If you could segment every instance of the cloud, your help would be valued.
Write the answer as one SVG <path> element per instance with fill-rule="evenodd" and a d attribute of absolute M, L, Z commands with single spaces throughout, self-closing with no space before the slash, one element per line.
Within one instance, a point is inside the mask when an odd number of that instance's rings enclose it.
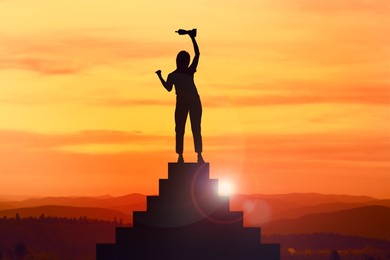
<path fill-rule="evenodd" d="M 324 13 L 344 12 L 348 11 L 349 12 L 369 12 L 380 13 L 384 14 L 388 12 L 390 7 L 387 0 L 379 0 L 375 1 L 365 0 L 355 0 L 333 1 L 321 1 L 301 0 L 297 0 L 299 1 L 289 2 L 291 6 L 295 6 L 301 10 Z"/>
<path fill-rule="evenodd" d="M 42 74 L 58 74 L 56 75 L 65 74 L 72 74 L 77 73 L 84 67 L 80 64 L 76 65 L 77 64 L 70 64 L 66 61 L 61 62 L 53 58 L 9 58 L 0 60 L 0 69 L 16 69 L 29 70 L 38 72 Z"/>
<path fill-rule="evenodd" d="M 248 152 L 258 155 L 252 158 L 258 158 L 278 160 L 313 161 L 321 161 L 326 162 L 339 161 L 349 162 L 353 164 L 368 162 L 376 162 L 380 165 L 390 167 L 388 159 L 390 154 L 389 151 L 390 146 L 388 141 L 389 135 L 385 134 L 351 133 L 330 133 L 326 134 L 304 134 L 282 135 L 254 135 L 248 136 L 246 143 Z"/>
<path fill-rule="evenodd" d="M 261 106 L 284 105 L 317 104 L 331 103 L 336 104 L 352 104 L 375 105 L 388 105 L 390 98 L 389 86 L 384 84 L 373 84 L 369 86 L 345 86 L 339 82 L 337 85 L 330 83 L 317 83 L 313 82 L 313 86 L 309 83 L 291 82 L 286 84 L 281 84 L 278 86 L 270 86 L 264 87 L 261 83 L 257 86 L 240 87 L 243 94 L 238 95 L 228 94 L 223 98 L 216 96 L 209 96 L 202 99 L 205 106 L 212 107 L 216 107 L 229 105 L 238 106 Z"/>
<path fill-rule="evenodd" d="M 233 94 L 236 88 L 230 86 L 226 87 L 221 85 L 218 87 L 233 90 L 233 92 L 226 91 L 223 96 L 209 95 L 205 94 L 200 97 L 204 107 L 213 108 L 236 106 L 241 107 L 266 106 L 293 105 L 318 104 L 344 104 L 381 105 L 388 105 L 390 98 L 390 93 L 387 85 L 356 86 L 352 87 L 344 86 L 336 87 L 331 84 L 328 88 L 325 84 L 313 83 L 313 85 L 306 83 L 297 83 L 291 82 L 289 86 L 282 84 L 278 86 L 265 86 L 260 83 L 257 85 L 239 87 L 241 94 Z M 53 104 L 68 103 L 102 107 L 113 107 L 115 108 L 141 106 L 166 106 L 170 107 L 174 106 L 174 101 L 170 98 L 159 99 L 129 98 L 91 98 L 69 97 L 62 95 L 51 96 L 50 98 L 39 96 L 33 97 L 20 95 L 16 98 L 0 98 L 0 102 L 25 106 L 30 106 L 48 104 Z"/>
<path fill-rule="evenodd" d="M 40 35 L 18 36 L 2 35 L 0 38 L 2 45 L 0 51 L 1 56 L 0 63 L 0 69 L 15 69 L 30 70 L 44 75 L 59 74 L 74 74 L 94 66 L 105 65 L 112 65 L 117 63 L 126 62 L 136 59 L 154 58 L 164 56 L 171 51 L 175 52 L 170 45 L 159 42 L 158 45 L 149 41 L 137 39 L 115 38 L 107 36 L 98 36 L 79 33 L 67 33 L 57 32 L 52 34 Z"/>
<path fill-rule="evenodd" d="M 308 192 L 315 192 L 351 194 L 371 194 L 382 197 L 389 197 L 388 189 L 386 185 L 390 180 L 389 175 L 390 168 L 389 155 L 390 148 L 388 134 L 363 133 L 351 132 L 307 135 L 268 135 L 248 136 L 246 141 L 247 149 L 246 154 L 251 155 L 246 157 L 245 172 L 246 179 L 252 182 L 258 182 L 257 191 L 277 193 L 289 191 L 294 192 L 301 190 Z M 254 183 L 248 186 L 253 187 Z"/>
<path fill-rule="evenodd" d="M 224 150 L 228 151 L 232 150 L 226 142 L 226 140 L 234 140 L 243 142 L 248 154 L 254 155 L 247 159 L 253 160 L 257 160 L 259 156 L 263 159 L 284 160 L 303 160 L 356 161 L 374 161 L 388 163 L 389 150 L 388 135 L 360 133 L 351 134 L 349 133 L 332 133 L 322 134 L 293 134 L 289 135 L 279 134 L 271 135 L 247 134 L 245 137 L 236 135 L 210 136 L 205 136 L 209 150 L 219 153 Z M 71 146 L 97 144 L 130 144 L 134 145 L 143 144 L 161 144 L 172 139 L 164 135 L 149 134 L 138 132 L 131 132 L 100 130 L 94 130 L 63 134 L 46 134 L 12 130 L 0 130 L 0 150 L 5 151 L 16 151 L 35 152 L 39 153 L 45 151 L 56 153 L 60 151 L 65 151 L 57 148 Z"/>
<path fill-rule="evenodd" d="M 102 106 L 115 107 L 123 107 L 142 106 L 172 106 L 172 101 L 168 100 L 163 100 L 143 99 L 115 99 L 111 98 L 113 99 L 101 99 L 94 101 L 92 105 Z"/>
<path fill-rule="evenodd" d="M 245 135 L 245 151 L 240 154 L 225 141 L 240 138 L 235 135 L 213 136 L 205 136 L 205 156 L 212 164 L 215 177 L 223 177 L 225 170 L 232 171 L 235 176 L 243 176 L 244 180 L 252 182 L 248 189 L 242 189 L 241 192 L 327 192 L 350 193 L 369 192 L 368 194 L 388 194 L 386 187 L 390 165 L 388 161 L 389 151 L 388 135 L 379 135 L 363 133 L 337 133 L 331 134 L 296 135 Z M 117 131 L 88 131 L 65 134 L 42 134 L 8 130 L 0 130 L 0 175 L 4 176 L 3 181 L 3 193 L 11 193 L 16 189 L 37 195 L 84 194 L 141 192 L 151 194 L 158 192 L 158 179 L 166 175 L 166 163 L 175 157 L 173 148 L 164 150 L 126 151 L 118 153 L 80 153 L 55 149 L 62 146 L 101 143 L 141 143 L 160 142 L 168 137 L 161 135 L 149 135 L 142 133 L 132 133 Z M 245 161 L 242 166 L 230 167 L 241 155 Z M 333 182 L 341 182 L 340 189 L 334 189 Z M 254 181 L 259 181 L 261 189 L 254 187 Z"/>
<path fill-rule="evenodd" d="M 62 147 L 79 145 L 98 144 L 123 144 L 127 143 L 134 144 L 143 144 L 157 141 L 166 138 L 163 136 L 146 134 L 139 132 L 107 131 L 109 130 L 97 130 L 83 131 L 75 133 L 59 134 L 47 134 L 28 132 L 13 130 L 0 130 L 0 142 L 1 144 L 0 149 L 16 149 L 29 150 L 52 149 L 57 149 Z"/>

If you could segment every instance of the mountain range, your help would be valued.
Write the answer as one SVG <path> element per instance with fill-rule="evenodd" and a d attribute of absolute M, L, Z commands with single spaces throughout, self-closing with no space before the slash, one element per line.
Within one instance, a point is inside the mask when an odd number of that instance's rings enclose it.
<path fill-rule="evenodd" d="M 377 199 L 366 196 L 357 196 L 309 193 L 295 193 L 291 194 L 266 195 L 262 194 L 243 195 L 243 194 L 231 196 L 231 210 L 237 210 L 244 211 L 244 225 L 249 226 L 261 226 L 264 235 L 305 234 L 316 233 L 332 233 L 390 240 L 390 226 L 387 221 L 390 217 L 390 200 Z M 56 217 L 99 219 L 112 221 L 121 220 L 125 223 L 132 223 L 132 212 L 146 210 L 146 196 L 141 194 L 130 194 L 125 196 L 115 197 L 110 196 L 90 197 L 56 197 L 38 198 L 16 201 L 6 200 L 0 201 L 0 217 L 12 218 L 17 214 L 21 217 L 38 217 L 42 215 Z"/>

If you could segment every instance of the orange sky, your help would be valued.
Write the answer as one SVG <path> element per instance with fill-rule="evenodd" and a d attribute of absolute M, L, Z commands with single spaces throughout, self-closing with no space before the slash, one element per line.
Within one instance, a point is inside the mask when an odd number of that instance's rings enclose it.
<path fill-rule="evenodd" d="M 201 57 L 195 79 L 203 104 L 204 158 L 211 163 L 211 177 L 234 181 L 238 193 L 256 193 L 316 192 L 375 196 L 381 198 L 390 198 L 390 33 L 389 4 L 387 0 L 312 1 L 308 0 L 197 1 L 191 5 L 184 1 L 162 1 L 84 0 L 52 1 L 0 0 L 0 194 L 40 196 L 122 194 L 137 192 L 150 194 L 158 191 L 158 179 L 167 177 L 167 162 L 176 160 L 174 149 L 174 116 L 175 95 L 164 90 L 153 72 L 160 68 L 165 76 L 175 68 L 175 58 L 178 51 L 185 49 L 193 53 L 190 40 L 173 32 L 180 28 L 197 28 Z M 188 124 L 184 158 L 188 161 L 195 161 L 190 129 Z"/>

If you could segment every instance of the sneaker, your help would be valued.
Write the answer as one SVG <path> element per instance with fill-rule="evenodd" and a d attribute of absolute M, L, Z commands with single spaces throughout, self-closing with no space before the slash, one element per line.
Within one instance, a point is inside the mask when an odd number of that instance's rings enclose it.
<path fill-rule="evenodd" d="M 184 159 L 182 154 L 181 153 L 178 157 L 178 159 L 177 163 L 184 163 Z"/>
<path fill-rule="evenodd" d="M 205 163 L 205 162 L 201 154 L 199 152 L 198 154 L 198 163 Z"/>

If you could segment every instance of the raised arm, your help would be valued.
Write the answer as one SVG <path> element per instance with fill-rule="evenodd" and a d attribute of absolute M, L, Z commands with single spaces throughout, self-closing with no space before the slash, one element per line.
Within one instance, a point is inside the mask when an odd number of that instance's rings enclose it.
<path fill-rule="evenodd" d="M 170 92 L 172 90 L 173 86 L 172 82 L 169 80 L 169 76 L 166 82 L 162 76 L 161 71 L 162 70 L 158 70 L 154 73 L 156 73 L 162 84 L 166 90 Z"/>
<path fill-rule="evenodd" d="M 189 35 L 191 39 L 193 44 L 194 50 L 195 55 L 192 62 L 189 68 L 195 72 L 199 61 L 200 53 L 198 45 L 195 38 L 195 35 L 190 33 Z"/>

